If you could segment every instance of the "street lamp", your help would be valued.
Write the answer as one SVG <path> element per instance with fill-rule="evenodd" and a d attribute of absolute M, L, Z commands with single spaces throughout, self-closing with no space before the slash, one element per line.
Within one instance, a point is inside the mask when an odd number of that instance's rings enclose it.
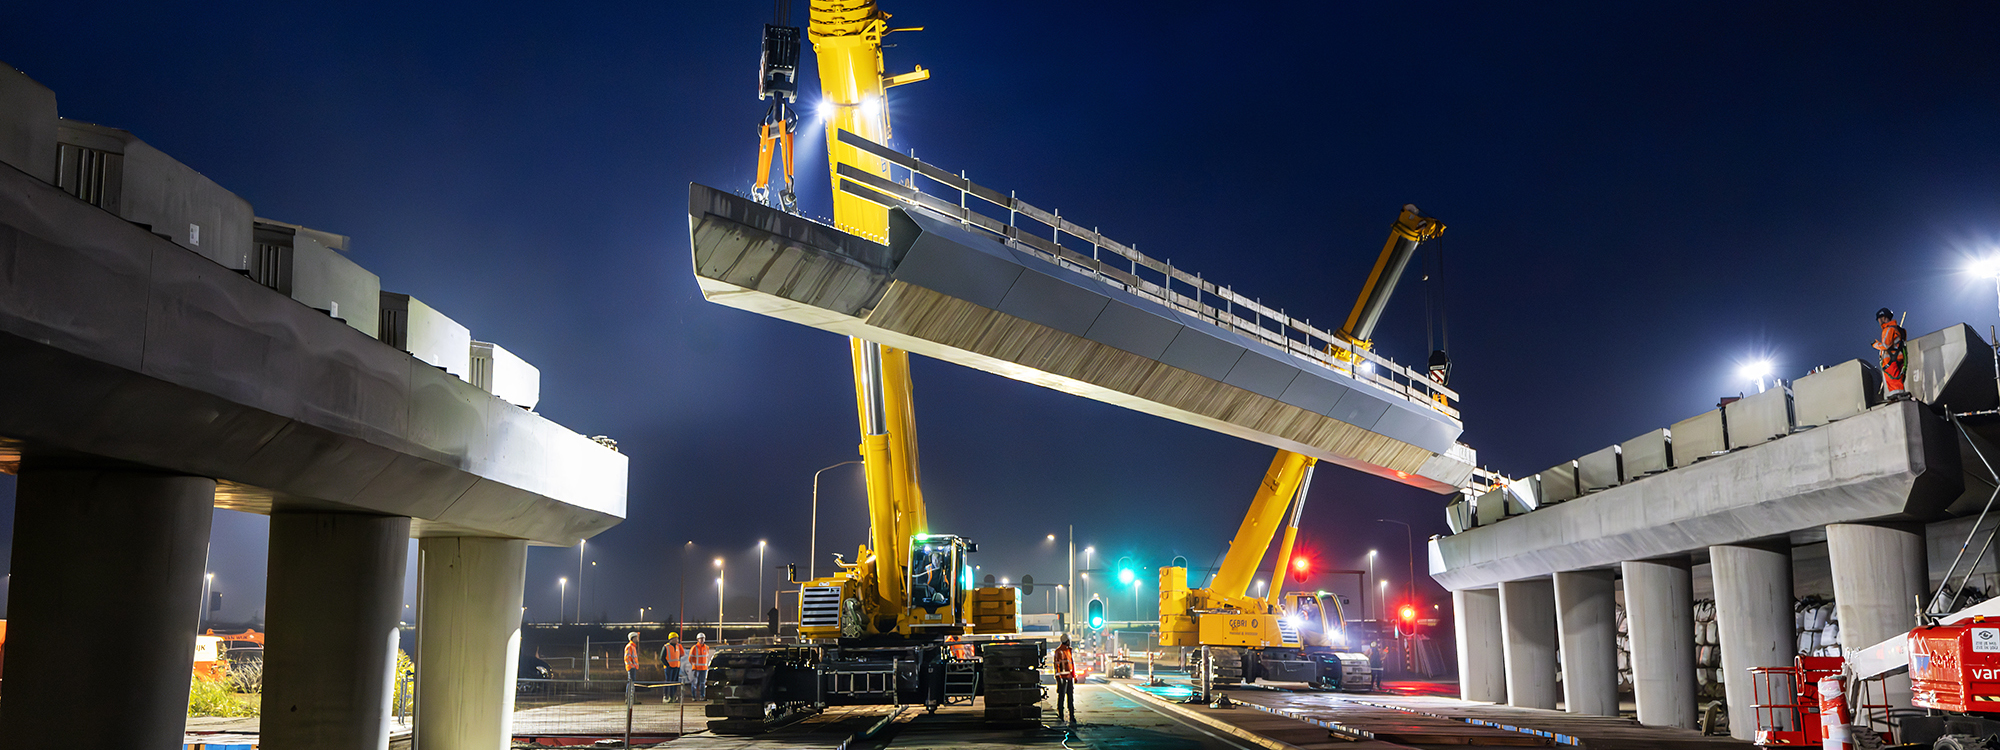
<path fill-rule="evenodd" d="M 724 620 L 723 611 L 724 583 L 726 573 L 722 558 L 716 558 L 713 563 L 717 570 L 718 604 L 717 637 L 721 639 L 721 624 Z"/>
<path fill-rule="evenodd" d="M 567 617 L 566 598 L 566 591 L 567 577 L 559 577 L 559 624 Z"/>
<path fill-rule="evenodd" d="M 1411 525 L 1405 522 L 1391 519 L 1377 519 L 1378 522 L 1385 522 L 1404 526 L 1406 530 L 1406 555 L 1408 562 L 1409 577 L 1406 581 L 1406 604 L 1415 605 L 1414 582 L 1414 558 L 1413 531 Z"/>
<path fill-rule="evenodd" d="M 1256 588 L 1257 596 L 1262 597 L 1264 591 L 1266 587 L 1266 581 L 1260 579 L 1256 581 Z"/>
<path fill-rule="evenodd" d="M 214 576 L 213 572 L 205 572 L 203 591 L 200 604 L 200 615 L 198 620 L 201 624 L 201 627 L 205 627 L 208 616 L 209 609 L 210 593 Z"/>
<path fill-rule="evenodd" d="M 581 623 L 583 616 L 584 563 L 587 540 L 581 540 L 579 546 L 579 597 L 576 622 Z"/>
<path fill-rule="evenodd" d="M 816 569 L 817 511 L 819 476 L 825 471 L 847 465 L 864 463 L 860 460 L 851 460 L 825 467 L 815 472 L 813 477 L 811 523 L 809 550 L 809 579 L 816 579 Z"/>
<path fill-rule="evenodd" d="M 1143 619 L 1142 612 L 1140 608 L 1140 593 L 1143 586 L 1143 578 L 1135 578 L 1132 582 L 1135 609 L 1133 616 L 1134 622 Z"/>
<path fill-rule="evenodd" d="M 767 545 L 766 540 L 760 540 L 758 546 L 759 561 L 758 570 L 758 580 L 757 599 L 761 600 L 761 594 L 763 590 L 765 561 L 765 553 Z M 756 619 L 753 615 L 753 620 Z"/>
<path fill-rule="evenodd" d="M 1968 265 L 1967 270 L 1974 275 L 1993 279 L 2000 285 L 2000 254 L 1995 254 L 1973 261 Z"/>
<path fill-rule="evenodd" d="M 1375 579 L 1375 564 L 1377 556 L 1377 550 L 1371 549 L 1367 555 L 1368 574 L 1370 579 Z M 1371 611 L 1364 600 L 1363 607 L 1364 613 L 1369 615 L 1373 619 L 1380 619 L 1372 610 Z M 1366 589 L 1364 584 L 1361 593 L 1365 600 L 1365 593 Z M 1381 609 L 1381 605 L 1378 601 L 1377 610 Z"/>

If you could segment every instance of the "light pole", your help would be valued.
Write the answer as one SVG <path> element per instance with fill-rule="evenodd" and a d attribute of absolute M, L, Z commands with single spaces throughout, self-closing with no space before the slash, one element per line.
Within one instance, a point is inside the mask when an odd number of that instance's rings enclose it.
<path fill-rule="evenodd" d="M 721 624 L 724 620 L 723 611 L 725 571 L 722 558 L 716 558 L 713 563 L 717 570 L 718 604 L 717 635 L 719 641 L 722 635 Z"/>
<path fill-rule="evenodd" d="M 1085 558 L 1085 565 L 1081 577 L 1086 589 L 1088 585 L 1088 573 L 1092 568 L 1092 562 L 1094 554 L 1094 546 L 1087 546 L 1084 552 Z"/>
<path fill-rule="evenodd" d="M 1377 550 L 1371 549 L 1367 555 L 1367 561 L 1370 580 L 1375 580 L 1375 563 L 1377 556 Z M 1372 619 L 1379 619 L 1374 611 L 1369 609 L 1365 600 L 1366 595 L 1365 593 L 1366 589 L 1365 584 L 1362 588 L 1362 595 L 1364 598 L 1363 608 L 1365 613 Z M 1379 601 L 1377 607 L 1380 608 Z"/>
<path fill-rule="evenodd" d="M 210 593 L 214 576 L 213 572 L 205 573 L 203 590 L 200 607 L 201 607 L 199 621 L 201 625 L 198 629 L 205 629 L 206 624 L 210 607 Z"/>
<path fill-rule="evenodd" d="M 767 544 L 765 540 L 760 540 L 758 546 L 759 561 L 758 570 L 758 581 L 759 585 L 757 591 L 756 599 L 761 600 L 761 594 L 763 590 L 765 554 Z M 756 619 L 753 615 L 753 620 Z"/>
<path fill-rule="evenodd" d="M 817 513 L 818 491 L 820 474 L 828 470 L 842 466 L 854 464 L 863 464 L 862 460 L 851 460 L 825 467 L 815 472 L 813 477 L 812 494 L 811 526 L 809 548 L 809 579 L 816 579 L 816 567 Z"/>
<path fill-rule="evenodd" d="M 1133 619 L 1135 622 L 1143 619 L 1140 607 L 1140 594 L 1143 584 L 1143 578 L 1139 577 L 1135 577 L 1133 581 L 1133 592 L 1135 609 L 1133 615 Z"/>
<path fill-rule="evenodd" d="M 566 591 L 567 577 L 559 577 L 559 624 L 567 618 L 566 597 Z"/>
<path fill-rule="evenodd" d="M 1404 526 L 1406 531 L 1406 558 L 1408 562 L 1408 573 L 1409 577 L 1406 581 L 1406 603 L 1414 607 L 1416 603 L 1414 588 L 1414 558 L 1413 531 L 1411 525 L 1405 522 L 1391 519 L 1377 519 L 1378 522 L 1385 522 Z"/>
<path fill-rule="evenodd" d="M 587 546 L 587 540 L 582 540 L 579 545 L 579 571 L 578 575 L 579 581 L 579 599 L 576 622 L 581 623 L 583 616 L 584 562 L 585 550 Z"/>

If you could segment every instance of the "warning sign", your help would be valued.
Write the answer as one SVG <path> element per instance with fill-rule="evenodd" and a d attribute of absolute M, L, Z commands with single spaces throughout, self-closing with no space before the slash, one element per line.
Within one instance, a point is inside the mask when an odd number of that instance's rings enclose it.
<path fill-rule="evenodd" d="M 1990 627 L 1975 627 L 1970 629 L 1971 635 L 1971 648 L 1973 652 L 1984 653 L 2000 653 L 2000 628 Z"/>

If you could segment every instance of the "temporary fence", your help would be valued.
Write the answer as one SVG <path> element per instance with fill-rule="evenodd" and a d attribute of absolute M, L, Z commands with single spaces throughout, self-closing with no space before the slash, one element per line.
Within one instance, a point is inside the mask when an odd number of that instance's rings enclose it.
<path fill-rule="evenodd" d="M 706 722 L 704 703 L 671 701 L 677 686 L 657 681 L 632 683 L 616 680 L 517 679 L 511 733 L 517 741 L 534 741 L 541 738 L 620 738 L 637 746 L 683 734 L 689 728 L 702 729 Z"/>

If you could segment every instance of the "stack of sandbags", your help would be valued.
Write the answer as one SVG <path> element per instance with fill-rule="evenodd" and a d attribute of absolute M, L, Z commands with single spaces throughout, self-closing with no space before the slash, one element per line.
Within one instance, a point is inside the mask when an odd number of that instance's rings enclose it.
<path fill-rule="evenodd" d="M 1715 602 L 1711 599 L 1695 601 L 1693 608 L 1694 624 L 1694 639 L 1696 646 L 1696 675 L 1699 695 L 1703 700 L 1720 698 L 1724 695 L 1718 627 L 1716 621 Z"/>
<path fill-rule="evenodd" d="M 1821 656 L 1840 656 L 1837 616 L 1835 606 L 1831 599 L 1815 595 L 1800 598 L 1795 604 L 1795 628 L 1797 639 L 1797 651 L 1798 655 Z"/>

